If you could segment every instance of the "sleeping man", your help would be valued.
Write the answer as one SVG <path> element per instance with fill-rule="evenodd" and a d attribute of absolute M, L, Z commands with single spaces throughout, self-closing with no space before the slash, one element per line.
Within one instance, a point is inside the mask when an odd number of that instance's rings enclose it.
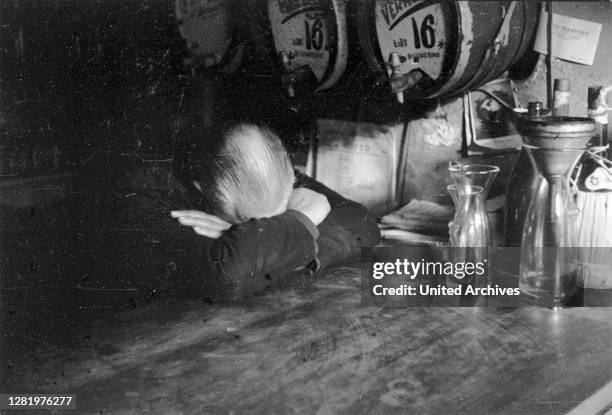
<path fill-rule="evenodd" d="M 305 175 L 295 173 L 286 150 L 278 137 L 266 128 L 250 124 L 238 124 L 217 139 L 212 149 L 179 178 L 169 170 L 159 167 L 143 169 L 131 175 L 120 192 L 125 202 L 123 215 L 133 218 L 140 233 L 132 233 L 128 243 L 140 253 L 138 258 L 130 259 L 139 263 L 135 272 L 155 273 L 154 279 L 162 290 L 171 287 L 174 293 L 213 300 L 238 298 L 263 291 L 291 278 L 302 278 L 349 257 L 359 254 L 361 246 L 375 246 L 380 239 L 377 224 L 364 207 L 346 199 Z"/>

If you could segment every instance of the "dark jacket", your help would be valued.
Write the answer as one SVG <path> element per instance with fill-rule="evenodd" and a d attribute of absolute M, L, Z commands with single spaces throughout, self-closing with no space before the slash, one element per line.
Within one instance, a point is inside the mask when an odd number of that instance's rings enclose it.
<path fill-rule="evenodd" d="M 211 300 L 238 298 L 260 292 L 287 279 L 310 278 L 310 271 L 316 271 L 354 255 L 358 255 L 362 246 L 375 246 L 380 236 L 376 222 L 363 206 L 348 200 L 305 175 L 297 174 L 296 187 L 305 187 L 325 195 L 331 206 L 331 212 L 317 228 L 302 212 L 291 210 L 271 218 L 255 219 L 233 226 L 215 240 L 196 234 L 192 228 L 181 225 L 169 214 L 173 210 L 193 209 L 207 211 L 203 201 L 195 187 L 181 182 L 167 169 L 159 166 L 140 170 L 130 175 L 115 192 L 120 201 L 122 222 L 118 248 L 129 256 L 130 273 L 138 274 L 138 278 L 148 283 L 143 285 L 191 297 L 201 297 Z M 296 273 L 297 268 L 305 270 Z"/>

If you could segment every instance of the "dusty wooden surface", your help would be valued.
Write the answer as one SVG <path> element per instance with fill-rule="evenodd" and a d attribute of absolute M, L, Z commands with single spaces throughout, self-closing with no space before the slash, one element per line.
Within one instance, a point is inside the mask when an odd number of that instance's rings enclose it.
<path fill-rule="evenodd" d="M 41 341 L 40 333 L 12 331 L 4 334 L 4 343 L 14 346 L 3 365 L 11 381 L 4 385 L 5 391 L 76 393 L 78 414 L 101 414 L 153 413 L 166 414 L 278 414 L 301 413 L 324 414 L 556 414 L 565 413 L 611 380 L 612 371 L 612 308 L 575 308 L 556 312 L 546 309 L 403 308 L 391 309 L 360 306 L 358 269 L 340 268 L 312 286 L 271 293 L 245 303 L 214 306 L 201 303 L 178 301 L 168 305 L 152 305 L 123 312 L 88 326 L 64 323 L 65 331 L 53 329 L 59 341 Z M 7 343 L 7 334 L 16 341 Z"/>

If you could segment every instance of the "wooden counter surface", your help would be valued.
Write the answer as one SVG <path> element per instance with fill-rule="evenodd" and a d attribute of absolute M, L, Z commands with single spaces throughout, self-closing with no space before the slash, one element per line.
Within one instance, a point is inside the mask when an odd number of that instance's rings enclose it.
<path fill-rule="evenodd" d="M 86 327 L 67 324 L 61 342 L 53 344 L 38 341 L 35 334 L 8 333 L 32 342 L 33 355 L 9 358 L 8 371 L 13 381 L 6 392 L 76 393 L 78 414 L 243 414 L 534 414 L 558 414 L 568 412 L 608 383 L 612 377 L 612 308 L 576 308 L 557 311 L 533 308 L 502 309 L 470 308 L 410 308 L 394 309 L 360 305 L 358 269 L 346 267 L 334 270 L 311 286 L 271 293 L 242 303 L 211 306 L 203 303 L 179 301 L 164 305 L 151 305 L 123 312 Z"/>

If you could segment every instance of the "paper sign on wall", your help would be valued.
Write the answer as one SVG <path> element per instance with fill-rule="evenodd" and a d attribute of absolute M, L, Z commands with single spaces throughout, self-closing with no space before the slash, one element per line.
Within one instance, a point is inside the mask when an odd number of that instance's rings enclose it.
<path fill-rule="evenodd" d="M 594 57 L 596 52 L 602 26 L 601 24 L 585 20 L 573 18 L 557 14 L 553 14 L 552 31 L 553 36 L 552 41 L 552 48 L 553 56 L 566 60 L 588 65 L 593 65 Z M 534 50 L 543 54 L 547 54 L 547 12 L 543 11 L 541 14 L 534 46 Z"/>
<path fill-rule="evenodd" d="M 312 143 L 308 158 L 307 174 L 349 199 L 364 204 L 375 216 L 386 213 L 395 207 L 397 156 L 397 139 L 392 128 L 388 126 L 339 120 L 319 119 L 317 123 L 317 133 Z"/>

